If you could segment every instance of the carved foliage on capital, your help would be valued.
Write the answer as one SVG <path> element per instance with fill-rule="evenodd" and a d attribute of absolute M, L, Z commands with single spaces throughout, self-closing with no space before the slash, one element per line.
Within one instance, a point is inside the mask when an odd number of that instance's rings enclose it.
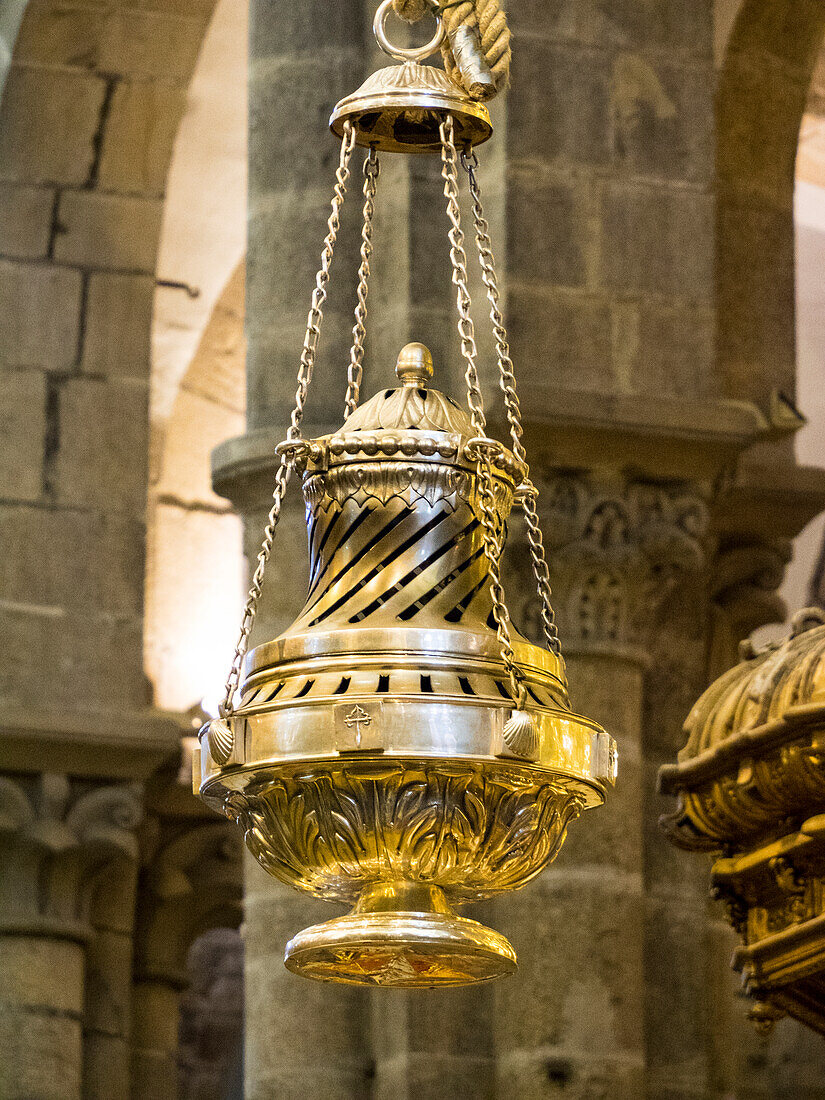
<path fill-rule="evenodd" d="M 704 497 L 691 488 L 621 480 L 610 482 L 579 474 L 562 474 L 539 484 L 539 506 L 548 553 L 554 601 L 564 644 L 634 648 L 646 644 L 656 611 L 667 594 L 682 577 L 699 571 L 704 565 L 708 510 Z"/>
<path fill-rule="evenodd" d="M 134 865 L 137 858 L 136 829 L 142 817 L 141 787 L 133 784 L 97 785 L 92 781 L 69 778 L 58 773 L 33 776 L 0 776 L 0 926 L 22 931 L 39 930 L 84 938 L 95 921 L 93 910 L 96 892 L 115 863 Z"/>

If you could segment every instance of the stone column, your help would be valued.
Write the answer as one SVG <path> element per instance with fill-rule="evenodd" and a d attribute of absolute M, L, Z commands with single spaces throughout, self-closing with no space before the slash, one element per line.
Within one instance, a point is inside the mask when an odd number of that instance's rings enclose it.
<path fill-rule="evenodd" d="M 242 882 L 241 837 L 229 823 L 216 818 L 187 792 L 172 784 L 154 783 L 148 790 L 149 812 L 142 831 L 141 859 L 134 936 L 134 985 L 132 1007 L 132 1096 L 174 1099 L 178 1094 L 179 999 L 187 983 L 187 954 L 197 936 L 213 927 L 237 927 L 241 917 Z"/>
<path fill-rule="evenodd" d="M 471 1096 L 480 1100 L 491 1100 L 495 1095 L 494 1005 L 491 988 L 483 986 L 462 989 L 412 992 L 376 990 L 372 993 L 372 1048 L 375 1059 L 375 1079 L 370 1095 L 373 1100 L 449 1100 L 461 1096 Z M 485 917 L 469 909 L 461 911 L 463 915 Z"/>
<path fill-rule="evenodd" d="M 557 861 L 520 895 L 495 902 L 496 924 L 510 939 L 518 953 L 520 969 L 516 976 L 496 989 L 497 1099 L 530 1100 L 557 1094 L 576 1099 L 604 1095 L 616 1100 L 634 1100 L 644 1094 L 644 1002 L 640 752 L 643 672 L 640 655 L 578 652 L 569 647 L 567 663 L 574 707 L 602 723 L 619 742 L 620 781 L 605 807 L 588 813 L 573 824 Z"/>
<path fill-rule="evenodd" d="M 602 723 L 619 743 L 619 781 L 603 808 L 587 812 L 572 827 L 556 863 L 520 895 L 496 901 L 496 921 L 519 951 L 520 973 L 496 988 L 497 1097 L 516 1099 L 562 1094 L 571 1098 L 601 1095 L 632 1100 L 645 1094 L 647 984 L 644 879 L 645 874 L 643 733 L 644 685 L 658 607 L 680 576 L 700 569 L 707 509 L 694 491 L 629 481 L 621 477 L 563 474 L 539 483 L 556 608 L 574 708 Z M 529 626 L 536 604 L 523 575 L 518 599 L 527 603 L 520 618 Z M 526 550 L 515 531 L 513 566 L 526 562 Z"/>
<path fill-rule="evenodd" d="M 263 2 L 253 3 L 250 87 L 250 225 L 247 296 L 249 434 L 216 454 L 216 485 L 245 515 L 248 560 L 255 558 L 272 488 L 272 446 L 285 432 L 309 299 L 328 212 L 338 146 L 325 132 L 325 119 L 337 98 L 356 89 L 369 70 L 392 62 L 367 42 L 375 4 L 351 0 L 331 6 L 323 0 L 311 0 L 283 11 Z M 284 973 L 280 959 L 284 943 L 296 930 L 332 914 L 270 879 L 249 860 L 246 895 L 247 1001 L 247 1095 L 257 1098 L 278 1090 L 280 1095 L 364 1096 L 370 1087 L 366 1074 L 373 1071 L 376 1096 L 488 1094 L 493 1082 L 489 991 L 455 992 L 437 999 L 314 987 Z M 448 224 L 439 157 L 383 157 L 377 201 L 365 371 L 365 392 L 394 383 L 393 368 L 398 351 L 408 340 L 424 340 L 435 354 L 441 387 L 459 395 L 463 390 L 449 258 Z M 320 356 L 308 405 L 306 433 L 340 425 L 351 331 L 361 205 L 360 153 L 356 153 L 325 313 Z M 258 641 L 281 632 L 299 610 L 306 556 L 305 535 L 296 493 L 285 511 L 256 630 Z M 486 176 L 488 213 L 495 225 L 500 205 L 501 172 Z M 392 36 L 404 38 L 403 24 L 395 23 Z M 308 1017 L 318 1022 L 318 1029 L 304 1026 Z M 481 366 L 486 381 L 490 357 Z"/>
<path fill-rule="evenodd" d="M 509 1040 L 513 1055 L 535 1063 L 529 1086 L 538 1092 L 542 1050 L 548 1052 L 546 1075 L 559 1093 L 670 1097 L 705 1096 L 708 1079 L 705 891 L 693 872 L 665 853 L 656 832 L 655 763 L 667 742 L 677 742 L 696 678 L 701 679 L 709 633 L 707 576 L 698 569 L 696 532 L 686 531 L 673 507 L 684 490 L 702 495 L 768 427 L 760 410 L 721 402 L 717 337 L 712 5 L 704 0 L 689 5 L 602 0 L 597 4 L 514 4 L 510 14 L 516 42 L 512 89 L 508 99 L 507 214 L 507 285 L 510 328 L 534 466 L 544 471 L 597 468 L 614 479 L 613 503 L 589 536 L 577 541 L 575 571 L 557 571 L 554 582 L 573 705 L 601 719 L 619 739 L 619 782 L 612 804 L 578 822 L 550 875 L 529 889 L 547 893 L 532 918 L 545 928 L 544 984 L 523 994 L 524 1006 L 539 996 L 547 1004 Z M 577 495 L 547 513 L 545 529 L 555 557 L 579 508 Z M 644 481 L 664 486 L 661 515 L 631 522 Z M 588 577 L 588 544 L 602 542 L 588 586 L 576 590 L 576 577 Z M 627 593 L 642 612 L 634 621 L 623 618 Z M 617 475 L 634 470 L 635 488 Z M 625 546 L 624 566 L 609 560 Z M 508 1021 L 520 1007 L 513 996 Z"/>
<path fill-rule="evenodd" d="M 285 431 L 293 401 L 295 376 L 326 225 L 340 146 L 327 130 L 327 119 L 336 101 L 359 86 L 364 76 L 364 14 L 361 0 L 346 0 L 332 5 L 319 0 L 277 8 L 263 0 L 255 0 L 250 7 L 249 129 L 249 235 L 246 290 L 247 368 L 247 403 L 249 428 L 272 427 Z M 361 181 L 359 177 L 362 153 L 353 155 L 353 174 L 335 258 L 312 402 L 307 414 L 310 424 L 338 420 L 347 383 L 341 365 L 347 361 L 353 317 Z"/>
<path fill-rule="evenodd" d="M 272 445 L 286 433 L 310 299 L 325 232 L 340 144 L 327 133 L 326 123 L 334 102 L 359 86 L 365 74 L 365 9 L 361 0 L 316 0 L 283 6 L 255 0 L 250 9 L 249 241 L 247 274 L 248 394 L 248 435 L 231 455 L 217 456 L 219 490 L 231 498 L 245 516 L 247 558 L 254 562 L 272 489 Z M 246 974 L 246 1095 L 252 1100 L 322 1096 L 335 1100 L 364 1096 L 369 1066 L 367 1048 L 368 1000 L 360 991 L 314 984 L 289 975 L 282 962 L 285 943 L 297 930 L 333 915 L 329 907 L 316 904 L 267 876 L 249 856 L 246 865 L 245 920 Z M 317 368 L 307 411 L 306 432 L 341 423 L 357 269 L 362 153 L 353 156 L 353 174 L 334 261 Z M 306 535 L 297 490 L 285 511 L 253 641 L 277 635 L 300 610 L 305 589 Z"/>
<path fill-rule="evenodd" d="M 719 402 L 714 347 L 714 244 L 711 4 L 641 6 L 607 0 L 595 6 L 515 4 L 510 14 L 517 41 L 511 92 L 496 104 L 498 137 L 480 152 L 487 210 L 507 231 L 495 235 L 533 466 L 550 480 L 543 505 L 573 700 L 619 736 L 621 780 L 611 804 L 578 822 L 556 867 L 521 896 L 500 901 L 492 917 L 521 947 L 524 977 L 487 989 L 436 997 L 374 994 L 369 1011 L 361 994 L 296 985 L 280 968 L 282 942 L 323 911 L 270 880 L 251 862 L 247 874 L 247 1094 L 258 1098 L 277 1088 L 304 1094 L 312 1087 L 334 1096 L 545 1095 L 547 1086 L 571 1096 L 595 1090 L 631 1097 L 642 1095 L 645 1063 L 665 1072 L 669 1055 L 664 1033 L 683 1018 L 667 1013 L 667 989 L 653 978 L 663 906 L 645 907 L 645 884 L 657 882 L 656 853 L 646 838 L 656 804 L 646 795 L 643 730 L 662 601 L 681 575 L 696 573 L 703 511 L 696 486 L 710 485 L 767 426 L 758 409 Z M 295 288 L 310 290 L 328 205 L 337 147 L 322 136 L 324 117 L 335 98 L 359 84 L 364 30 L 362 4 L 312 1 L 275 18 L 266 4 L 253 5 L 249 285 L 249 434 L 216 454 L 216 487 L 237 504 L 247 520 L 247 551 L 254 558 L 271 490 L 273 446 L 283 434 L 306 309 Z M 443 206 L 436 161 L 384 158 L 379 191 L 366 375 L 369 392 L 406 339 L 424 339 L 444 362 L 445 389 L 463 393 L 451 322 L 452 301 L 442 246 Z M 306 431 L 339 423 L 350 326 L 359 183 L 352 179 Z M 271 637 L 289 624 L 300 604 L 304 539 L 295 497 L 281 526 L 256 638 Z M 702 1014 L 701 992 L 679 976 L 683 1016 Z M 703 1072 L 680 1066 L 679 1088 L 697 1088 Z M 510 585 L 514 605 L 530 590 L 520 560 L 522 579 Z M 295 1023 L 308 1017 L 324 1021 L 324 1039 Z M 584 478 L 551 473 L 596 466 L 601 472 Z M 489 383 L 492 359 L 483 355 L 480 368 Z M 476 293 L 481 340 L 484 295 Z M 671 734 L 678 698 L 666 715 Z"/>
<path fill-rule="evenodd" d="M 136 1095 L 168 1097 L 172 1100 L 178 1095 L 176 1053 L 177 1055 L 179 1015 L 179 998 L 183 985 L 177 977 L 153 978 L 137 977 L 133 993 L 132 1060 L 131 1077 Z"/>
<path fill-rule="evenodd" d="M 0 969 L 3 979 L 0 1001 L 0 1094 L 7 1100 L 76 1100 L 107 1096 L 115 1100 L 128 1098 L 128 1065 L 121 1050 L 111 1050 L 106 1070 L 107 1092 L 95 1091 L 90 1082 L 88 1063 L 84 1064 L 84 1022 L 89 1020 L 93 996 L 92 975 L 101 973 L 94 957 L 87 958 L 87 946 L 96 940 L 96 923 L 106 920 L 105 903 L 111 883 L 119 877 L 127 883 L 136 873 L 136 840 L 134 831 L 141 814 L 140 790 L 131 785 L 99 786 L 55 774 L 39 776 L 0 777 Z"/>

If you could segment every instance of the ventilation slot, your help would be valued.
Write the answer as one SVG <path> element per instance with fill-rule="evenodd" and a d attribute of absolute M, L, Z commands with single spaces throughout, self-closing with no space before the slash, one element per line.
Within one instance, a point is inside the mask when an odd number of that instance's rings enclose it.
<path fill-rule="evenodd" d="M 274 690 L 265 698 L 260 699 L 259 702 L 268 702 L 273 700 L 283 688 L 285 682 L 281 681 L 283 682 L 278 683 Z"/>
<path fill-rule="evenodd" d="M 459 676 L 459 683 L 462 691 L 465 695 L 472 696 L 476 696 L 477 694 L 472 687 L 467 676 Z"/>
<path fill-rule="evenodd" d="M 499 680 L 495 680 L 494 682 L 501 696 L 509 701 L 512 701 L 509 693 L 507 689 L 503 683 Z"/>
<path fill-rule="evenodd" d="M 420 689 L 422 693 L 433 694 L 433 689 L 431 677 L 432 676 L 423 674 L 420 677 Z"/>
<path fill-rule="evenodd" d="M 456 567 L 410 606 L 398 613 L 397 618 L 403 621 L 407 621 L 413 617 L 468 569 L 484 554 L 483 546 L 477 550 L 468 558 Z"/>
<path fill-rule="evenodd" d="M 388 522 L 364 544 L 358 552 L 332 577 L 327 581 L 322 590 L 315 597 L 313 605 L 319 602 L 334 586 L 339 585 L 345 575 L 356 567 L 390 532 L 414 513 L 414 509 L 407 506 Z M 371 581 L 380 572 L 380 568 L 375 567 L 364 577 L 354 591 L 357 591 Z M 354 524 L 344 537 L 344 542 L 351 537 L 358 524 Z M 334 552 L 333 557 L 340 548 L 340 544 Z M 373 509 L 365 513 L 370 516 Z"/>
<path fill-rule="evenodd" d="M 380 674 L 377 689 L 376 688 L 377 693 L 387 693 L 389 690 L 389 674 Z"/>
<path fill-rule="evenodd" d="M 338 695 L 344 694 L 348 691 L 351 681 L 351 677 L 343 677 L 333 694 Z"/>
<path fill-rule="evenodd" d="M 306 696 L 310 691 L 314 685 L 315 680 L 310 678 L 300 690 L 296 693 L 295 698 L 300 698 Z"/>
<path fill-rule="evenodd" d="M 528 685 L 527 684 L 526 689 L 527 694 L 538 704 L 542 706 L 546 705 L 539 696 L 533 688 Z"/>
<path fill-rule="evenodd" d="M 329 520 L 321 536 L 321 540 L 314 555 L 314 571 L 310 583 L 310 590 L 314 587 L 317 571 L 323 567 L 323 553 L 327 542 L 337 524 L 344 514 L 343 511 L 339 511 L 337 515 Z"/>
<path fill-rule="evenodd" d="M 318 602 L 334 581 L 329 582 L 320 593 L 316 593 L 321 580 L 329 567 L 335 560 L 339 550 L 355 534 L 359 527 L 367 521 L 375 510 L 375 507 L 367 507 L 354 518 L 336 544 L 334 548 L 329 551 L 325 564 L 321 564 L 319 551 L 319 572 L 313 579 L 310 590 L 310 595 L 315 597 L 311 606 Z"/>
<path fill-rule="evenodd" d="M 444 615 L 445 620 L 451 623 L 458 623 L 462 621 L 463 616 L 476 596 L 485 586 L 489 586 L 489 576 L 485 574 L 477 584 L 463 598 L 456 606 Z"/>

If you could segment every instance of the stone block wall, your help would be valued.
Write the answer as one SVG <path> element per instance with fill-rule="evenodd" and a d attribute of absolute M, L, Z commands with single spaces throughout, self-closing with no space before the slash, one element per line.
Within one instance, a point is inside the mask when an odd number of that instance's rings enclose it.
<path fill-rule="evenodd" d="M 537 465 L 574 702 L 619 733 L 623 783 L 609 807 L 579 824 L 555 868 L 529 890 L 480 914 L 510 933 L 524 961 L 522 976 L 495 989 L 397 998 L 303 985 L 281 969 L 281 944 L 321 911 L 249 866 L 246 892 L 248 964 L 247 1095 L 438 1096 L 698 1097 L 819 1095 L 811 1052 L 787 1033 L 775 1055 L 762 1055 L 732 1016 L 729 984 L 705 977 L 725 964 L 726 939 L 705 917 L 701 876 L 661 847 L 652 775 L 680 744 L 680 720 L 701 686 L 714 612 L 707 564 L 689 568 L 651 554 L 634 515 L 638 496 L 655 483 L 664 515 L 671 496 L 690 491 L 706 503 L 709 488 L 619 463 L 594 435 L 578 495 L 566 493 L 573 472 L 546 446 Z M 143 794 L 126 784 L 136 768 L 110 747 L 124 733 L 123 710 L 143 712 L 150 701 L 142 660 L 145 512 L 148 477 L 149 332 L 166 167 L 212 0 L 151 0 L 107 5 L 36 0 L 0 15 L 0 83 L 6 44 L 17 38 L 0 110 L 0 701 L 20 714 L 38 712 L 50 738 L 86 736 L 85 779 L 24 776 L 1 789 L 15 837 L 1 848 L 12 861 L 32 842 L 32 821 L 83 843 L 74 809 L 111 770 L 97 813 L 124 798 L 137 821 Z M 715 111 L 710 0 L 511 0 L 515 50 L 512 91 L 494 107 L 498 136 L 480 155 L 519 377 L 529 387 L 528 428 L 540 442 L 554 429 L 551 397 L 585 395 L 604 409 L 664 396 L 689 404 L 726 395 L 760 401 L 793 381 L 791 192 L 796 113 L 825 19 L 820 4 L 745 0 Z M 142 1089 L 174 1090 L 178 973 L 152 970 L 150 946 L 167 961 L 162 919 L 186 920 L 154 891 L 156 858 L 197 877 L 202 864 L 132 823 L 118 842 L 114 925 L 79 907 L 75 926 L 37 925 L 30 974 L 22 960 L 26 940 L 3 936 L 9 898 L 0 895 L 0 964 L 11 974 L 0 1020 L 9 1048 L 8 1100 L 46 1100 L 60 1080 L 61 1100 L 115 1098 L 128 1093 L 127 1034 L 138 1040 L 133 1072 Z M 331 102 L 356 87 L 375 60 L 363 0 L 311 0 L 295 5 L 253 3 L 250 70 L 249 427 L 279 435 L 286 419 L 339 149 L 324 129 Z M 445 390 L 461 393 L 439 164 L 429 157 L 401 166 L 385 158 L 378 205 L 368 389 L 388 375 L 397 347 L 412 338 L 431 344 Z M 335 264 L 308 431 L 339 423 L 352 318 L 360 183 L 357 156 Z M 294 505 L 278 541 L 285 569 L 266 592 L 258 637 L 280 630 L 293 615 L 304 536 Z M 234 492 L 247 517 L 247 546 L 254 557 L 270 485 L 260 469 Z M 47 1009 L 35 986 L 44 958 L 68 978 Z M 509 586 L 514 607 L 527 603 L 524 539 Z M 137 920 L 139 989 L 132 991 L 129 952 Z M 644 630 L 620 617 L 629 603 L 646 611 Z M 482 334 L 482 375 L 492 390 L 494 369 Z M 24 1048 L 20 1020 L 37 1040 Z"/>
<path fill-rule="evenodd" d="M 5 1100 L 117 1100 L 150 1095 L 130 1066 L 159 1065 L 157 1021 L 145 1008 L 163 1001 L 175 1082 L 179 973 L 153 970 L 153 985 L 132 972 L 154 966 L 149 933 L 154 858 L 189 869 L 169 840 L 204 825 L 176 791 L 163 814 L 143 784 L 151 771 L 180 752 L 180 726 L 152 711 L 150 688 L 143 669 L 144 571 L 149 448 L 150 326 L 166 170 L 212 1 L 102 4 L 34 0 L 26 5 L 5 5 L 0 20 L 0 690 L 3 713 L 0 732 L 0 985 L 0 1023 L 6 1055 L 0 1067 L 0 1093 Z M 170 921 L 166 954 L 197 934 Z M 198 856 L 209 867 L 209 833 Z M 221 894 L 213 877 L 210 897 Z"/>
<path fill-rule="evenodd" d="M 149 701 L 141 655 L 144 519 L 147 485 L 149 345 L 155 255 L 160 225 L 165 174 L 188 83 L 212 3 L 102 7 L 96 4 L 61 5 L 47 0 L 32 0 L 22 18 L 0 108 L 0 364 L 3 542 L 11 550 L 25 537 L 30 564 L 24 592 L 18 584 L 19 563 L 4 553 L 0 610 L 4 622 L 1 698 L 24 706 L 143 706 Z M 19 655 L 40 653 L 37 663 Z"/>
<path fill-rule="evenodd" d="M 694 4 L 661 3 L 644 10 L 638 3 L 614 3 L 512 4 L 510 15 L 516 42 L 511 90 L 507 102 L 507 284 L 512 336 L 524 380 L 580 391 L 707 396 L 718 390 L 714 367 L 714 158 L 712 5 L 705 1 Z"/>

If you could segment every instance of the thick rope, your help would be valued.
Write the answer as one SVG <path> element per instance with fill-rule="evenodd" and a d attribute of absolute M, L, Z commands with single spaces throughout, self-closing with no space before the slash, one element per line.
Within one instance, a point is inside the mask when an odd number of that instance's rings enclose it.
<path fill-rule="evenodd" d="M 437 0 L 446 35 L 442 50 L 446 72 L 453 81 L 460 85 L 474 98 L 489 98 L 508 86 L 511 56 L 510 33 L 506 16 L 499 0 Z M 432 10 L 431 0 L 394 0 L 393 8 L 399 17 L 410 23 L 416 23 Z"/>

